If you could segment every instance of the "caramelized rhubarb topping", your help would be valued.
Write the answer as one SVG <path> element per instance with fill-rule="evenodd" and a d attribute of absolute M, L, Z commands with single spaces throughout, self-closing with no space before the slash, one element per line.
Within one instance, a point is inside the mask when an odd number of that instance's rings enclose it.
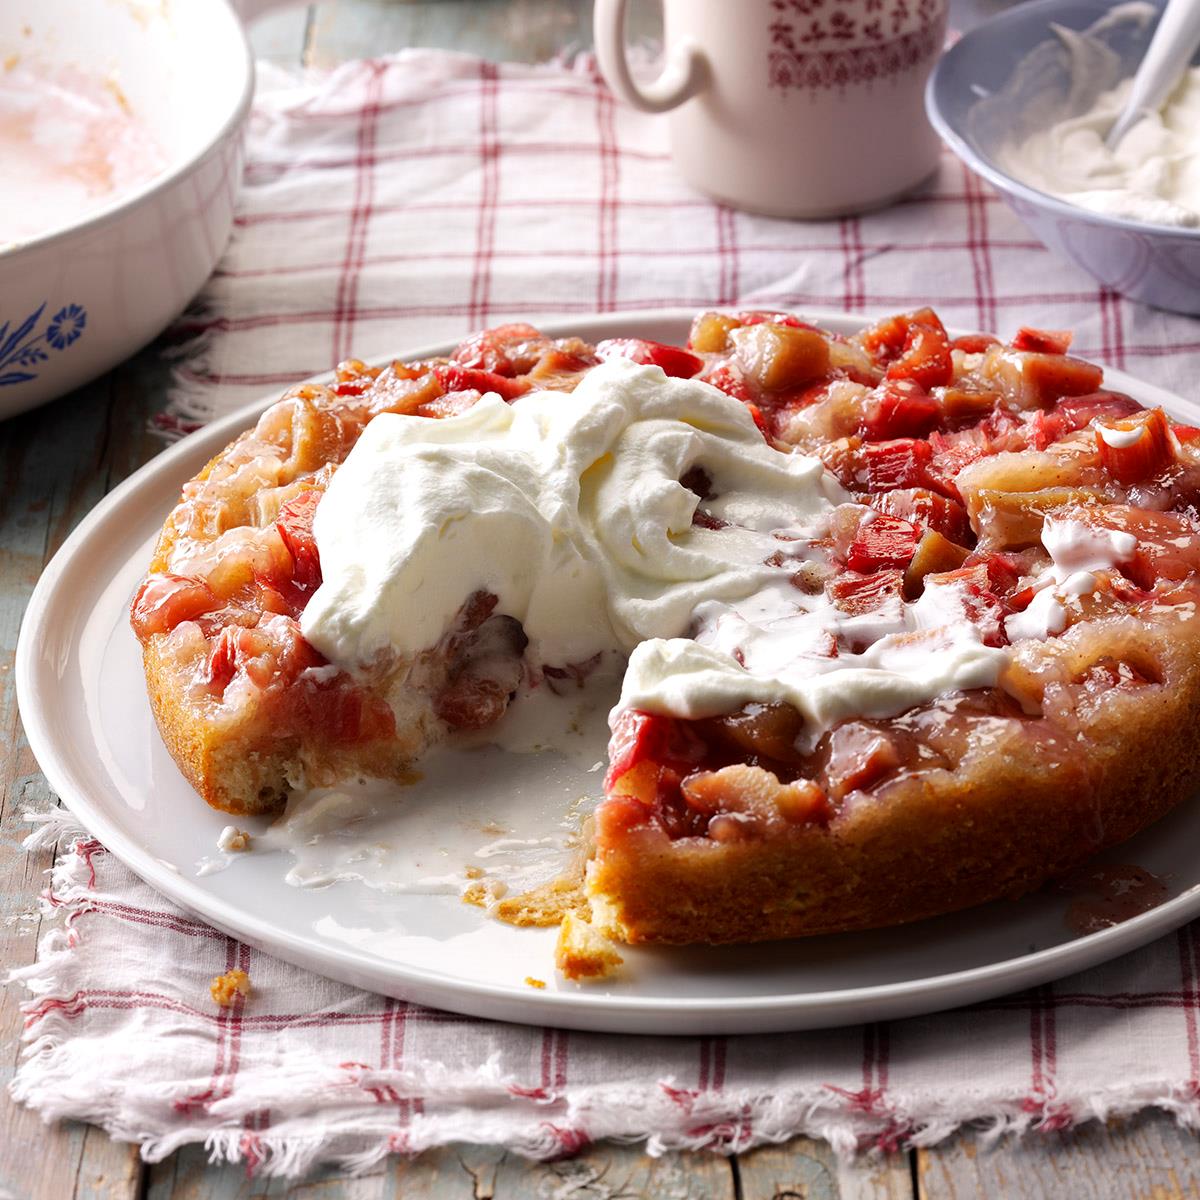
<path fill-rule="evenodd" d="M 886 375 L 889 380 L 911 381 L 925 388 L 948 385 L 953 379 L 953 367 L 949 341 L 944 329 L 935 317 L 931 323 L 913 322 L 907 330 L 901 354 L 888 365 Z"/>
<path fill-rule="evenodd" d="M 506 400 L 512 400 L 529 391 L 529 384 L 522 379 L 515 379 L 497 373 L 455 364 L 446 364 L 434 367 L 432 374 L 441 386 L 444 393 L 466 392 L 475 394 L 496 393 Z"/>
<path fill-rule="evenodd" d="M 890 378 L 877 389 L 873 399 L 868 404 L 861 427 L 861 433 L 865 440 L 875 442 L 911 437 L 924 437 L 939 425 L 942 418 L 942 408 L 915 377 L 897 378 Z"/>
<path fill-rule="evenodd" d="M 830 363 L 829 345 L 825 337 L 813 329 L 764 321 L 733 330 L 730 334 L 734 357 L 744 376 L 764 392 L 782 392 L 792 390 L 819 378 L 828 371 Z"/>
<path fill-rule="evenodd" d="M 951 541 L 964 545 L 973 540 L 965 509 L 957 501 L 927 489 L 898 489 L 868 497 L 871 505 L 884 513 L 910 521 L 922 529 L 937 531 Z"/>
<path fill-rule="evenodd" d="M 903 574 L 898 570 L 890 569 L 863 576 L 846 575 L 832 581 L 826 587 L 826 593 L 836 608 L 847 615 L 859 615 L 874 611 L 890 601 L 895 602 L 901 597 L 903 586 Z"/>
<path fill-rule="evenodd" d="M 852 791 L 868 789 L 901 766 L 902 757 L 895 740 L 886 733 L 857 722 L 850 722 L 835 728 L 829 736 L 825 772 L 830 796 L 835 800 L 842 800 Z"/>
<path fill-rule="evenodd" d="M 911 438 L 905 438 L 863 445 L 852 458 L 848 477 L 841 480 L 846 486 L 870 492 L 880 492 L 903 488 L 917 488 L 928 487 L 931 481 L 928 471 L 933 456 L 930 442 Z"/>
<path fill-rule="evenodd" d="M 521 322 L 492 328 L 473 335 L 460 344 L 452 357 L 452 361 L 464 367 L 511 377 L 528 372 L 535 366 L 543 351 L 546 339 L 535 327 Z"/>
<path fill-rule="evenodd" d="M 313 532 L 313 521 L 322 493 L 313 490 L 303 492 L 282 507 L 275 526 L 291 556 L 292 563 L 291 578 L 300 588 L 314 589 L 321 583 L 321 570 L 318 550 Z"/>
<path fill-rule="evenodd" d="M 1162 684 L 1165 668 L 1133 632 L 1114 645 L 1111 620 L 1148 614 L 1160 604 L 1200 603 L 1200 430 L 1142 410 L 1130 397 L 1102 389 L 1101 369 L 1069 356 L 1070 334 L 1022 327 L 1006 346 L 983 334 L 950 339 L 935 313 L 927 308 L 883 319 L 853 338 L 828 335 L 789 313 L 700 314 L 685 348 L 634 338 L 611 339 L 593 347 L 577 339 L 549 339 L 529 324 L 509 324 L 471 336 L 448 358 L 380 367 L 344 362 L 331 389 L 307 384 L 293 390 L 206 476 L 189 484 L 168 528 L 174 537 L 133 599 L 130 620 L 143 642 L 191 624 L 177 640 L 195 651 L 187 668 L 205 704 L 233 706 L 252 694 L 281 738 L 314 732 L 346 743 L 395 736 L 395 718 L 386 703 L 328 664 L 300 635 L 298 620 L 322 575 L 312 524 L 324 489 L 369 420 L 384 411 L 437 419 L 463 412 L 489 391 L 510 402 L 533 389 L 569 390 L 601 359 L 620 357 L 660 367 L 670 376 L 703 379 L 746 406 L 765 438 L 777 447 L 819 456 L 858 502 L 838 507 L 819 553 L 801 560 L 782 545 L 765 559 L 796 587 L 797 599 L 825 596 L 842 619 L 867 616 L 939 587 L 936 604 L 958 605 L 990 646 L 1006 645 L 1005 620 L 1027 609 L 1045 583 L 1044 521 L 1064 517 L 1137 538 L 1130 558 L 1094 572 L 1095 589 L 1063 600 L 1069 612 L 1055 671 L 1032 667 L 1023 649 L 1005 669 L 1001 689 L 959 694 L 891 719 L 843 721 L 812 746 L 790 705 L 757 703 L 699 722 L 640 712 L 621 713 L 613 732 L 605 801 L 596 816 L 599 839 L 650 824 L 673 836 L 737 843 L 779 826 L 820 823 L 908 772 L 952 767 L 1009 722 L 1019 722 L 1047 755 L 1075 706 Z M 523 677 L 526 637 L 517 622 L 495 612 L 496 598 L 483 591 L 469 598 L 448 637 L 434 649 L 441 680 L 431 697 L 435 714 L 454 729 L 483 729 L 501 716 Z M 549 688 L 573 690 L 595 663 L 540 665 Z M 679 481 L 704 503 L 714 498 L 714 480 L 695 465 Z M 698 506 L 694 524 L 718 531 L 727 523 Z"/>
<path fill-rule="evenodd" d="M 706 312 L 698 315 L 693 321 L 687 345 L 688 349 L 704 354 L 714 354 L 723 352 L 729 348 L 729 333 L 742 323 L 731 315 L 712 312 Z"/>
<path fill-rule="evenodd" d="M 905 572 L 904 585 L 905 594 L 910 597 L 917 596 L 923 591 L 925 577 L 931 574 L 951 572 L 959 568 L 970 554 L 968 549 L 951 541 L 935 530 L 925 531 L 918 543 Z"/>

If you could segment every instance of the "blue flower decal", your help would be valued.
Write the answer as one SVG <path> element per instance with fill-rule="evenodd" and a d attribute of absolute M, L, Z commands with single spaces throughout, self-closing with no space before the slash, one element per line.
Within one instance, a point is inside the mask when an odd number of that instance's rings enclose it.
<path fill-rule="evenodd" d="M 64 349 L 78 339 L 86 325 L 86 314 L 84 309 L 77 304 L 71 303 L 58 311 L 47 328 L 45 336 L 48 343 L 57 350 Z"/>
<path fill-rule="evenodd" d="M 47 347 L 55 351 L 64 351 L 82 335 L 87 323 L 86 310 L 79 304 L 71 303 L 60 308 L 40 334 L 35 331 L 46 307 L 45 301 L 10 332 L 11 321 L 5 321 L 0 327 L 0 386 L 14 385 L 35 379 L 37 374 L 33 368 L 48 360 Z"/>

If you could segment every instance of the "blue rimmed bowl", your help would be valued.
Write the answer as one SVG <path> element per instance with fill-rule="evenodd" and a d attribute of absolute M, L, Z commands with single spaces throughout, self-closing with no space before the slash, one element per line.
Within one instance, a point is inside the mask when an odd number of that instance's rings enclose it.
<path fill-rule="evenodd" d="M 0 71 L 19 63 L 52 86 L 62 72 L 72 72 L 107 88 L 163 151 L 164 169 L 137 186 L 116 193 L 94 209 L 32 237 L 9 240 L 9 232 L 0 227 L 0 419 L 57 397 L 112 368 L 158 334 L 195 294 L 211 272 L 230 235 L 242 159 L 242 136 L 253 93 L 253 60 L 240 22 L 230 0 L 126 0 L 80 4 L 77 0 L 0 0 Z M 0 189 L 24 167 L 21 161 L 0 164 Z"/>
<path fill-rule="evenodd" d="M 1033 93 L 1051 103 L 1068 95 L 1066 56 L 1058 51 L 1052 24 L 1082 32 L 1114 10 L 1102 0 L 1032 0 L 985 21 L 968 32 L 942 58 L 928 80 L 926 110 L 935 129 L 968 167 L 988 181 L 1047 248 L 1081 267 L 1103 285 L 1149 305 L 1191 315 L 1200 315 L 1200 229 L 1167 227 L 1091 212 L 1028 186 L 1001 169 L 996 160 L 997 147 L 1029 126 Z M 1158 13 L 1148 11 L 1145 21 L 1119 21 L 1099 36 L 1118 57 L 1124 73 L 1132 75 L 1152 36 Z M 1146 9 L 1161 11 L 1166 0 L 1146 0 Z M 1018 70 L 1023 69 L 1020 86 L 1014 86 Z"/>

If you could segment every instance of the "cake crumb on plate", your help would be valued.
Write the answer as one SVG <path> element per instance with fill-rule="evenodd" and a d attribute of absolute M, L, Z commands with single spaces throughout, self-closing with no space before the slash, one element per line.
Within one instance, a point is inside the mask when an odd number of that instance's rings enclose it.
<path fill-rule="evenodd" d="M 584 920 L 569 911 L 562 920 L 555 950 L 555 966 L 567 980 L 596 980 L 610 977 L 624 961 L 611 942 Z"/>

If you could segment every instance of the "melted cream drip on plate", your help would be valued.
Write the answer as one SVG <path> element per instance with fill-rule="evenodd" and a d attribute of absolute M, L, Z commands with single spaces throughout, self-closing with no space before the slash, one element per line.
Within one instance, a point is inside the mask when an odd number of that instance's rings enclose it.
<path fill-rule="evenodd" d="M 502 720 L 489 731 L 434 748 L 420 762 L 420 776 L 407 786 L 371 780 L 294 795 L 283 815 L 265 833 L 254 836 L 252 853 L 284 851 L 295 860 L 285 878 L 295 886 L 318 887 L 354 880 L 388 893 L 457 895 L 478 883 L 495 899 L 527 890 L 561 875 L 578 851 L 581 823 L 600 798 L 608 732 L 606 718 L 619 682 L 610 662 L 591 674 L 585 686 L 556 695 L 544 684 L 519 694 Z"/>

